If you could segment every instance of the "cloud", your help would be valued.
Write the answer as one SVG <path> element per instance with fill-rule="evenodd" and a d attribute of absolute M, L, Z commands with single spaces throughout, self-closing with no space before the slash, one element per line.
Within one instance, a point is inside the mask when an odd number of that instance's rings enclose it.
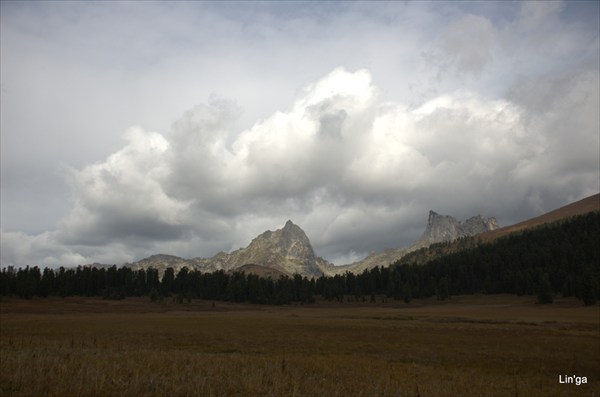
<path fill-rule="evenodd" d="M 598 45 L 597 6 L 577 2 L 459 3 L 439 7 L 424 2 L 382 4 L 374 8 L 360 3 L 310 4 L 265 3 L 258 7 L 197 3 L 162 4 L 96 3 L 87 8 L 71 3 L 2 3 L 2 263 L 29 264 L 121 263 L 161 252 L 187 257 L 206 256 L 247 245 L 259 232 L 280 227 L 290 218 L 306 230 L 318 254 L 339 263 L 381 248 L 407 245 L 422 233 L 429 209 L 463 218 L 479 213 L 498 216 L 500 224 L 512 223 L 598 191 Z"/>
<path fill-rule="evenodd" d="M 559 205 L 558 197 L 571 201 L 577 197 L 570 192 L 582 189 L 589 195 L 600 190 L 598 175 L 600 164 L 599 150 L 600 146 L 600 124 L 598 117 L 600 80 L 596 70 L 586 68 L 574 74 L 555 76 L 544 76 L 513 87 L 510 96 L 514 102 L 520 105 L 523 110 L 523 124 L 527 131 L 537 131 L 537 139 L 529 144 L 535 152 L 535 157 L 521 159 L 521 163 L 514 173 L 514 178 L 522 184 L 528 184 L 532 190 L 544 190 L 548 196 L 555 197 L 554 205 Z"/>
<path fill-rule="evenodd" d="M 128 130 L 125 135 L 127 142 L 124 148 L 111 155 L 103 162 L 87 166 L 80 171 L 70 170 L 69 177 L 73 193 L 74 209 L 59 225 L 61 241 L 68 244 L 102 245 L 131 237 L 146 239 L 174 239 L 180 237 L 183 232 L 181 218 L 186 203 L 174 200 L 164 193 L 161 184 L 171 172 L 163 157 L 170 144 L 159 133 L 147 133 L 137 126 Z"/>
<path fill-rule="evenodd" d="M 2 266 L 17 265 L 41 265 L 53 267 L 64 266 L 74 266 L 86 263 L 87 257 L 76 252 L 73 248 L 59 244 L 53 232 L 46 232 L 34 236 L 19 232 L 9 232 L 1 231 L 2 249 Z"/>
<path fill-rule="evenodd" d="M 487 18 L 470 14 L 451 24 L 442 35 L 441 49 L 443 53 L 443 58 L 453 63 L 454 69 L 461 73 L 479 75 L 493 60 L 494 47 L 496 39 L 496 33 L 492 24 Z"/>
<path fill-rule="evenodd" d="M 560 12 L 564 7 L 564 1 L 554 1 L 550 2 L 523 2 L 520 11 L 519 24 L 524 28 L 533 30 L 541 25 L 548 25 L 556 22 Z"/>
<path fill-rule="evenodd" d="M 437 97 L 414 109 L 399 103 L 381 101 L 367 69 L 350 72 L 340 67 L 307 87 L 287 110 L 278 112 L 233 137 L 230 128 L 239 110 L 233 102 L 215 99 L 185 112 L 169 133 L 160 134 L 133 127 L 126 132 L 126 145 L 103 161 L 69 172 L 74 207 L 55 232 L 34 237 L 7 233 L 8 245 L 22 238 L 44 248 L 49 239 L 62 246 L 85 247 L 87 261 L 93 261 L 113 245 L 137 246 L 147 254 L 171 246 L 196 256 L 213 256 L 218 248 L 228 250 L 247 244 L 250 238 L 268 228 L 279 227 L 289 217 L 305 228 L 319 252 L 333 258 L 346 258 L 377 249 L 405 244 L 416 238 L 429 208 L 466 217 L 481 209 L 488 216 L 500 208 L 517 207 L 528 199 L 534 206 L 544 202 L 545 192 L 561 193 L 557 190 L 568 185 L 570 194 L 592 193 L 597 186 L 590 185 L 597 176 L 598 122 L 592 115 L 598 104 L 597 75 L 588 72 L 555 81 L 548 88 L 546 80 L 514 90 L 514 101 L 485 99 L 472 92 L 458 91 Z M 85 258 L 78 251 L 65 249 L 43 256 L 48 263 Z M 563 95 L 549 104 L 543 113 L 536 107 L 537 94 L 562 89 Z M 564 127 L 575 132 L 578 144 L 573 150 L 564 150 L 568 139 L 562 133 Z"/>

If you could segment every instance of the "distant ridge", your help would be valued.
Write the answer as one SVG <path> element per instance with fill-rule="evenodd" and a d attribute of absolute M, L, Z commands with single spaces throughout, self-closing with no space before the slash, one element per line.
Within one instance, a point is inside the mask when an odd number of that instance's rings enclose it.
<path fill-rule="evenodd" d="M 493 217 L 485 218 L 480 215 L 474 216 L 462 222 L 450 216 L 442 215 L 430 210 L 426 229 L 420 239 L 411 245 L 410 249 L 414 250 L 420 248 L 427 247 L 433 244 L 443 242 L 450 242 L 462 237 L 471 237 L 488 231 L 492 231 L 498 229 L 497 220 Z"/>
<path fill-rule="evenodd" d="M 426 248 L 435 243 L 447 242 L 451 242 L 462 237 L 472 237 L 484 232 L 498 228 L 496 220 L 494 217 L 487 218 L 477 215 L 462 221 L 447 215 L 441 215 L 430 209 L 426 228 L 420 238 L 408 247 L 391 249 L 373 253 L 363 259 L 348 265 L 336 267 L 335 271 L 339 274 L 348 271 L 358 274 L 366 270 L 371 269 L 377 266 L 386 266 L 397 261 L 406 255 L 422 248 Z"/>
<path fill-rule="evenodd" d="M 600 193 L 588 197 L 564 206 L 541 215 L 512 225 L 483 233 L 478 236 L 482 241 L 489 241 L 516 232 L 525 230 L 546 224 L 558 221 L 575 216 L 584 214 L 596 211 L 600 211 Z"/>
<path fill-rule="evenodd" d="M 377 266 L 387 266 L 408 255 L 414 260 L 417 254 L 423 260 L 431 257 L 432 253 L 426 248 L 435 243 L 456 241 L 462 237 L 475 237 L 470 244 L 476 244 L 489 241 L 505 235 L 595 211 L 600 211 L 600 193 L 599 193 L 533 218 L 506 227 L 498 228 L 495 217 L 487 218 L 478 215 L 461 222 L 450 216 L 438 214 L 430 210 L 426 228 L 420 239 L 408 247 L 390 249 L 372 254 L 361 260 L 348 265 L 336 266 L 315 255 L 309 239 L 301 228 L 288 220 L 282 229 L 267 231 L 254 238 L 248 246 L 229 253 L 221 252 L 211 258 L 202 258 L 184 259 L 176 256 L 160 254 L 154 255 L 134 263 L 128 263 L 124 265 L 135 269 L 156 268 L 161 276 L 166 268 L 171 267 L 176 273 L 184 267 L 207 272 L 222 270 L 230 273 L 238 271 L 276 278 L 286 275 L 298 274 L 308 277 L 317 277 L 323 274 L 328 276 L 350 272 L 357 274 Z M 454 250 L 459 246 L 452 243 L 447 249 Z"/>
<path fill-rule="evenodd" d="M 577 201 L 546 213 L 511 225 L 486 232 L 478 235 L 473 238 L 465 240 L 458 240 L 453 243 L 435 247 L 435 249 L 423 249 L 409 253 L 401 259 L 403 262 L 416 264 L 424 264 L 433 259 L 458 251 L 475 248 L 479 245 L 487 243 L 491 243 L 496 239 L 513 234 L 535 229 L 543 226 L 571 220 L 573 217 L 585 215 L 592 212 L 600 212 L 600 194 L 596 194 Z"/>
<path fill-rule="evenodd" d="M 317 277 L 324 273 L 329 274 L 333 273 L 334 266 L 322 258 L 316 256 L 309 240 L 304 231 L 289 219 L 282 229 L 272 231 L 268 230 L 254 238 L 248 246 L 229 253 L 221 252 L 210 258 L 201 258 L 185 259 L 171 255 L 157 254 L 133 263 L 124 264 L 134 270 L 152 268 L 156 268 L 161 276 L 169 266 L 177 273 L 184 267 L 205 272 L 212 272 L 221 270 L 231 273 L 238 271 L 276 278 L 285 275 L 298 274 L 309 277 Z"/>

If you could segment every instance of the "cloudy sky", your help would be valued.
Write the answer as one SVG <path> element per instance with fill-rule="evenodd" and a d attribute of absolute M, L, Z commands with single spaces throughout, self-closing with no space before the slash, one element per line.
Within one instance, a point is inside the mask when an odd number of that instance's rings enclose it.
<path fill-rule="evenodd" d="M 550 2 L 305 2 L 177 2 L 1 2 L 1 264 L 53 266 L 134 261 L 159 252 L 188 257 L 205 257 L 246 246 L 257 233 L 282 227 L 288 218 L 304 228 L 318 254 L 339 265 L 384 248 L 406 246 L 422 234 L 430 209 L 462 219 L 478 214 L 496 217 L 505 226 L 599 192 L 599 2 L 593 1 Z"/>

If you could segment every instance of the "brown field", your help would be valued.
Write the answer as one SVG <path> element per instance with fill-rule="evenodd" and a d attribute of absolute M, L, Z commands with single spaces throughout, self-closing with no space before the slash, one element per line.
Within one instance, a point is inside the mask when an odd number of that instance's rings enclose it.
<path fill-rule="evenodd" d="M 0 303 L 1 325 L 0 395 L 180 396 L 600 396 L 600 306 L 585 307 L 571 299 L 558 299 L 554 305 L 535 305 L 532 297 L 497 296 L 455 297 L 448 301 L 415 301 L 409 305 L 397 302 L 338 304 L 318 302 L 314 305 L 273 307 L 194 301 L 190 304 L 152 303 L 145 299 L 114 301 L 80 298 L 19 300 L 6 298 Z M 580 385 L 559 383 L 559 374 L 586 376 L 589 383 Z"/>

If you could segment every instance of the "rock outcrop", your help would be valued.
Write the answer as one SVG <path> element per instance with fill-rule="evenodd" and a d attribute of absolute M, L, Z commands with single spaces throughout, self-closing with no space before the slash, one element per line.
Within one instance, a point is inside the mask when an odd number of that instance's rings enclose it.
<path fill-rule="evenodd" d="M 426 247 L 434 243 L 449 242 L 462 237 L 469 237 L 492 230 L 498 229 L 497 220 L 493 217 L 489 218 L 485 218 L 480 215 L 475 216 L 468 219 L 463 223 L 450 216 L 442 215 L 430 210 L 426 229 L 421 238 L 414 243 L 412 247 L 419 248 Z"/>
<path fill-rule="evenodd" d="M 309 277 L 322 275 L 323 269 L 333 265 L 321 258 L 316 256 L 309 240 L 304 231 L 289 219 L 283 228 L 275 231 L 266 231 L 252 240 L 248 247 L 237 250 L 229 254 L 221 253 L 211 259 L 198 259 L 203 268 L 221 269 L 227 270 L 239 268 L 245 265 L 250 264 L 273 268 L 289 275 L 297 273 Z"/>
<path fill-rule="evenodd" d="M 408 247 L 402 248 L 388 249 L 381 252 L 372 253 L 365 258 L 361 260 L 345 266 L 336 267 L 333 272 L 340 273 L 348 271 L 358 274 L 367 269 L 373 268 L 377 266 L 386 266 L 400 259 L 407 254 L 422 248 L 424 248 L 436 243 L 453 241 L 459 238 L 464 237 L 474 236 L 478 234 L 499 228 L 495 218 L 485 218 L 480 215 L 469 218 L 465 222 L 461 222 L 450 216 L 442 215 L 430 210 L 426 228 L 421 238 Z"/>

